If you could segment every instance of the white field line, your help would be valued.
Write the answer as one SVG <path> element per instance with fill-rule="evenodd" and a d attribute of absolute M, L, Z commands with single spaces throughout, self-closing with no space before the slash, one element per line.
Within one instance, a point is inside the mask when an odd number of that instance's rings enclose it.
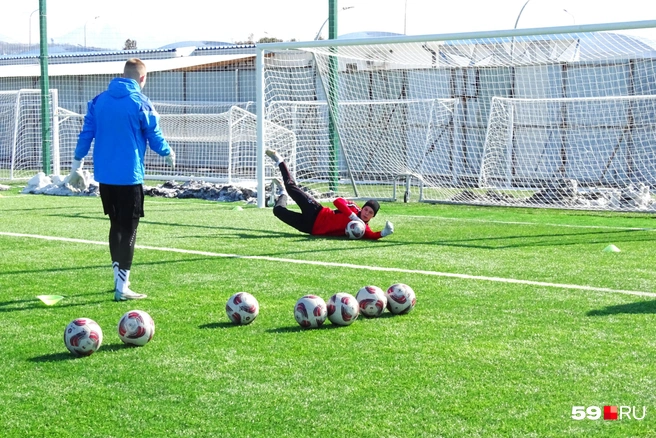
<path fill-rule="evenodd" d="M 406 216 L 398 216 L 401 217 L 416 218 L 424 220 L 429 219 L 445 220 L 465 222 L 474 222 L 507 225 L 521 225 L 546 226 L 568 228 L 597 229 L 619 230 L 632 231 L 656 231 L 656 228 L 626 227 L 608 226 L 560 224 L 533 222 L 509 221 L 482 219 L 460 218 L 433 216 L 410 215 Z"/>
<path fill-rule="evenodd" d="M 393 272 L 421 275 L 455 278 L 471 280 L 487 281 L 528 285 L 543 287 L 623 294 L 650 297 L 656 297 L 656 293 L 648 292 L 606 288 L 590 286 L 533 281 L 508 278 L 480 276 L 432 271 L 384 267 L 360 265 L 319 261 L 289 259 L 264 256 L 252 256 L 218 253 L 203 251 L 140 245 L 136 245 L 136 248 L 149 250 L 215 257 L 232 258 L 252 260 L 261 260 L 286 263 L 336 267 L 374 271 Z M 79 239 L 5 232 L 0 232 L 2 236 L 37 239 L 107 246 L 108 242 L 103 242 Z"/>

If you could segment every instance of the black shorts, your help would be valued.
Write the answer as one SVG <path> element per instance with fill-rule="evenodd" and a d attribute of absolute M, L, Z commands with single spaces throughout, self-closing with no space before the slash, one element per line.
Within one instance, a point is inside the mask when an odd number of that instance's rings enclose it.
<path fill-rule="evenodd" d="M 136 219 L 144 217 L 144 193 L 142 184 L 125 186 L 121 185 L 114 185 L 99 183 L 99 190 L 103 206 L 104 214 L 108 215 L 110 219 L 127 220 Z"/>

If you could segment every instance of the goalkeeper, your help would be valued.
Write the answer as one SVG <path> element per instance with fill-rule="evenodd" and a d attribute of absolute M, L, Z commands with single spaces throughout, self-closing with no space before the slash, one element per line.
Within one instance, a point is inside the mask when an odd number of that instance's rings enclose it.
<path fill-rule="evenodd" d="M 356 204 L 341 198 L 334 199 L 335 210 L 323 206 L 300 188 L 292 178 L 285 162 L 275 151 L 268 149 L 266 153 L 279 167 L 283 180 L 284 187 L 283 192 L 277 199 L 273 208 L 274 215 L 283 222 L 299 231 L 313 235 L 332 236 L 345 236 L 346 225 L 351 221 L 355 220 L 362 221 L 365 225 L 365 235 L 361 238 L 375 240 L 392 234 L 394 230 L 392 222 L 387 221 L 384 229 L 376 233 L 370 229 L 368 223 L 377 213 L 380 207 L 376 200 L 368 200 L 361 210 Z M 300 208 L 301 212 L 290 211 L 287 207 L 288 195 L 292 198 Z"/>
<path fill-rule="evenodd" d="M 147 143 L 155 153 L 165 157 L 167 163 L 174 169 L 175 161 L 174 152 L 164 138 L 159 125 L 159 116 L 151 102 L 142 92 L 147 76 L 146 66 L 140 59 L 132 58 L 125 63 L 123 76 L 111 80 L 107 89 L 89 102 L 82 129 L 79 135 L 74 154 L 71 174 L 65 179 L 72 184 L 81 177 L 83 162 L 94 140 L 93 162 L 95 179 L 98 183 L 104 212 L 110 218 L 109 246 L 114 274 L 114 300 L 119 301 L 147 298 L 143 295 L 129 289 L 129 278 L 134 252 L 137 229 L 140 219 L 144 215 L 143 206 L 144 200 L 143 183 L 145 171 L 144 160 Z"/>

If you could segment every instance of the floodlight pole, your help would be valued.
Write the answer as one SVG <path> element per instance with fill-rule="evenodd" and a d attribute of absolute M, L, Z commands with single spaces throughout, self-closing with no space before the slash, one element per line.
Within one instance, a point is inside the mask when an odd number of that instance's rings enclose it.
<path fill-rule="evenodd" d="M 576 21 L 575 16 L 566 9 L 563 9 L 563 11 L 572 17 L 573 21 L 573 25 L 576 25 Z"/>
<path fill-rule="evenodd" d="M 29 17 L 29 33 L 28 46 L 28 50 L 31 50 L 31 45 L 32 27 L 32 18 L 33 14 L 39 11 L 39 9 L 34 9 L 36 10 L 32 11 Z"/>
<path fill-rule="evenodd" d="M 404 30 L 403 34 L 406 35 L 407 35 L 407 0 L 405 0 L 404 11 Z"/>
<path fill-rule="evenodd" d="M 330 14 L 329 17 L 324 21 L 316 35 L 314 39 L 315 41 L 318 40 L 324 27 L 328 23 L 330 19 Z M 355 8 L 355 6 L 347 6 L 349 7 L 344 7 L 340 9 L 342 10 L 346 10 Z"/>
<path fill-rule="evenodd" d="M 87 25 L 89 21 L 95 20 L 99 18 L 101 16 L 95 16 L 94 18 L 90 19 L 87 20 L 84 25 L 84 46 L 86 49 L 87 45 Z"/>
<path fill-rule="evenodd" d="M 522 7 L 517 17 L 515 22 L 514 29 L 516 29 L 521 16 L 524 10 L 527 5 L 531 0 L 527 0 Z"/>

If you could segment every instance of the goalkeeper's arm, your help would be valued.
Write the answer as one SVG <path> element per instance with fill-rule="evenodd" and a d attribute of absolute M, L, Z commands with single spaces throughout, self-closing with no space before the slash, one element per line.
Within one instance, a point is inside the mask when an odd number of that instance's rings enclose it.
<path fill-rule="evenodd" d="M 359 208 L 353 203 L 349 204 L 345 199 L 340 197 L 335 199 L 333 203 L 337 208 L 340 212 L 347 215 L 351 221 L 359 221 L 364 223 L 354 210 Z M 351 205 L 354 208 L 350 208 Z"/>

